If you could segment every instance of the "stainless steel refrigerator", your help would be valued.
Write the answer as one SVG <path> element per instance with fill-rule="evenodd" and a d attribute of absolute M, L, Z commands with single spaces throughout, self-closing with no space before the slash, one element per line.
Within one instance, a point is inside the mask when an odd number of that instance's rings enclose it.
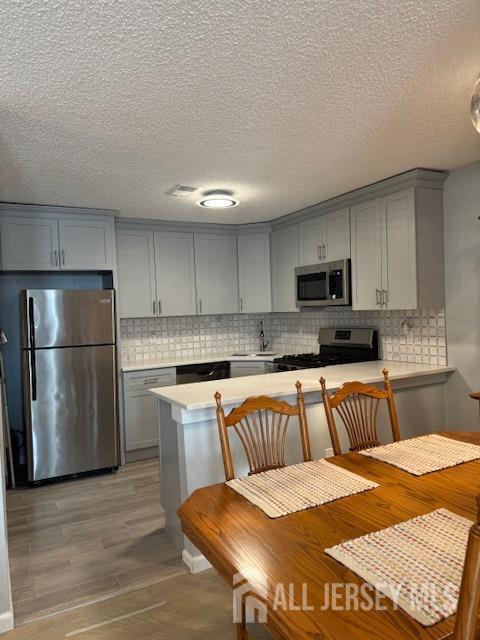
<path fill-rule="evenodd" d="M 28 462 L 28 480 L 33 482 L 90 471 L 117 467 L 119 459 L 114 292 L 110 290 L 83 291 L 77 290 L 23 290 L 21 294 L 22 314 L 22 342 L 24 393 Z"/>

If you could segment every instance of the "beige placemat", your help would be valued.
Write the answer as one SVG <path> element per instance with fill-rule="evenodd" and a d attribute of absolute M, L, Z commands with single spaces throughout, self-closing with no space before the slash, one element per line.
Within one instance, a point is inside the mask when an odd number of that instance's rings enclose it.
<path fill-rule="evenodd" d="M 378 487 L 379 485 L 324 460 L 317 460 L 293 465 L 227 481 L 226 484 L 264 511 L 270 518 L 275 518 L 327 503 L 348 496 Z"/>
<path fill-rule="evenodd" d="M 339 561 L 392 600 L 422 625 L 429 626 L 455 613 L 458 599 L 469 531 L 471 522 L 443 508 L 430 513 L 338 545 L 324 552 Z"/>
<path fill-rule="evenodd" d="M 463 442 L 435 434 L 428 435 L 393 443 L 358 452 L 362 455 L 376 459 L 400 468 L 414 475 L 419 476 L 474 460 L 480 459 L 480 446 Z"/>

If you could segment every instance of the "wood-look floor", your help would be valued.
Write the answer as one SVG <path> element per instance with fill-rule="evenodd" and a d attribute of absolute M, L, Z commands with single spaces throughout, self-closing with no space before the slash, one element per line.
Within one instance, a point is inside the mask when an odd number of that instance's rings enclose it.
<path fill-rule="evenodd" d="M 198 574 L 177 576 L 155 585 L 141 589 L 95 604 L 26 624 L 2 636 L 6 640 L 111 640 L 212 640 L 229 640 L 233 639 L 231 606 L 232 602 L 231 590 L 212 569 Z M 253 639 L 263 640 L 270 637 L 256 625 L 248 629 Z"/>
<path fill-rule="evenodd" d="M 114 474 L 91 477 L 37 488 L 7 491 L 7 513 L 11 575 L 16 626 L 49 613 L 153 584 L 187 572 L 179 553 L 163 531 L 164 518 L 160 503 L 159 472 L 157 460 L 130 463 Z"/>

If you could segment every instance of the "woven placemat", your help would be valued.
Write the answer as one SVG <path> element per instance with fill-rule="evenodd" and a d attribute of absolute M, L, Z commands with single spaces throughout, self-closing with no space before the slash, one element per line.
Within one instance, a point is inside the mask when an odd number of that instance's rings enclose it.
<path fill-rule="evenodd" d="M 365 450 L 358 453 L 390 464 L 417 476 L 444 469 L 474 460 L 480 459 L 480 446 L 452 439 L 435 434 L 431 434 Z"/>
<path fill-rule="evenodd" d="M 339 467 L 324 460 L 317 460 L 293 465 L 227 481 L 226 484 L 264 511 L 270 518 L 275 518 L 327 503 L 348 496 L 378 487 L 379 485 L 353 473 Z"/>
<path fill-rule="evenodd" d="M 391 599 L 412 617 L 425 626 L 430 626 L 455 613 L 458 599 L 469 531 L 473 523 L 442 508 L 427 514 L 324 550 L 327 554 L 337 560 Z"/>

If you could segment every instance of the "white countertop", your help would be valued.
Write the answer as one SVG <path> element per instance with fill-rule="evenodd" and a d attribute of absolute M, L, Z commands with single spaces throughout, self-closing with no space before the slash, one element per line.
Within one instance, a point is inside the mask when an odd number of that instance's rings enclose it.
<path fill-rule="evenodd" d="M 215 406 L 214 393 L 220 391 L 223 405 L 239 404 L 249 396 L 266 395 L 273 397 L 286 396 L 294 394 L 296 381 L 300 380 L 304 392 L 320 391 L 319 379 L 322 375 L 326 380 L 328 389 L 337 389 L 346 381 L 357 380 L 366 383 L 375 383 L 383 381 L 382 369 L 386 367 L 392 380 L 418 377 L 441 373 L 453 372 L 455 367 L 426 365 L 393 361 L 381 360 L 351 364 L 346 364 L 326 367 L 227 379 L 156 388 L 149 390 L 159 398 L 187 410 L 203 409 Z"/>
<path fill-rule="evenodd" d="M 230 353 L 226 354 L 212 354 L 204 356 L 193 356 L 177 359 L 154 360 L 146 363 L 122 364 L 122 371 L 125 372 L 139 371 L 160 368 L 173 367 L 190 364 L 198 364 L 225 361 L 233 362 L 238 361 L 271 361 L 275 358 L 284 354 L 282 353 L 274 353 L 268 351 L 262 354 L 251 356 L 235 356 Z"/>

